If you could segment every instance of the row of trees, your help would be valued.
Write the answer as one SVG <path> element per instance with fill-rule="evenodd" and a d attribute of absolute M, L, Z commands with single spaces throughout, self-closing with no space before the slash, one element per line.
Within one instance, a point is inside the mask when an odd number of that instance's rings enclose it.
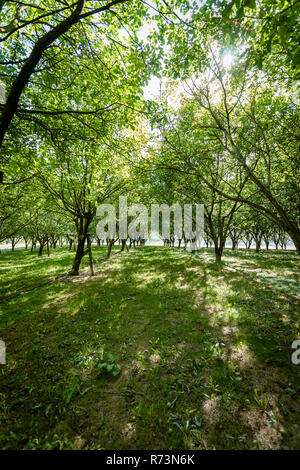
<path fill-rule="evenodd" d="M 42 256 L 44 248 L 47 248 L 47 254 L 50 255 L 50 248 L 55 249 L 57 245 L 61 247 L 66 246 L 76 251 L 78 242 L 78 234 L 72 223 L 50 208 L 48 199 L 48 207 L 41 208 L 30 215 L 23 214 L 23 226 L 19 231 L 12 225 L 9 230 L 14 234 L 10 240 L 12 252 L 18 243 L 24 243 L 26 251 L 30 247 L 31 251 L 39 246 L 38 257 Z M 244 207 L 234 214 L 234 218 L 225 230 L 226 241 L 230 240 L 233 250 L 239 247 L 239 243 L 243 243 L 246 249 L 250 249 L 254 242 L 256 252 L 259 252 L 263 243 L 267 251 L 272 242 L 276 248 L 286 249 L 289 239 L 286 233 L 265 218 L 259 217 L 257 213 L 250 208 Z M 122 246 L 122 252 L 127 247 L 142 245 L 146 242 L 140 235 L 135 238 L 128 237 L 124 239 L 117 236 L 113 239 L 98 237 L 96 228 L 97 218 L 95 218 L 89 228 L 88 235 L 91 243 L 99 246 L 108 245 L 108 258 L 112 247 L 116 243 Z M 162 238 L 161 227 L 160 231 L 161 239 L 165 246 L 175 247 L 175 246 L 187 248 L 190 241 L 183 231 L 182 238 L 178 238 L 174 233 L 174 214 L 170 212 L 170 237 L 166 239 Z M 215 234 L 217 230 L 218 220 L 213 218 L 213 231 L 207 222 L 204 228 L 204 242 L 207 248 L 215 245 Z"/>
<path fill-rule="evenodd" d="M 249 66 L 248 62 L 241 59 L 230 71 L 222 63 L 222 54 L 216 48 L 211 51 L 205 74 L 185 83 L 186 92 L 177 110 L 167 109 L 165 104 L 160 118 L 154 123 L 159 129 L 156 157 L 156 168 L 163 173 L 162 178 L 169 181 L 172 174 L 172 191 L 178 198 L 204 203 L 206 228 L 208 235 L 214 242 L 217 260 L 221 258 L 226 239 L 234 231 L 243 230 L 245 223 L 259 246 L 263 237 L 274 229 L 290 238 L 300 254 L 299 216 L 300 212 L 299 176 L 299 106 L 293 101 L 293 97 L 273 76 L 274 84 L 270 83 L 265 74 Z"/>
<path fill-rule="evenodd" d="M 294 80 L 297 75 L 295 36 L 293 17 L 299 4 L 279 2 L 277 9 L 267 0 L 262 2 L 232 1 L 229 10 L 223 1 L 208 2 L 203 6 L 187 1 L 157 1 L 150 4 L 137 0 L 117 0 L 109 2 L 77 1 L 73 4 L 63 1 L 33 2 L 29 4 L 12 1 L 0 2 L 0 9 L 7 21 L 0 28 L 0 76 L 6 92 L 1 108 L 0 133 L 1 161 L 0 240 L 23 238 L 39 244 L 41 250 L 60 239 L 70 237 L 70 245 L 76 239 L 76 252 L 70 274 L 78 275 L 82 257 L 91 252 L 91 236 L 94 232 L 96 211 L 100 203 L 115 203 L 123 193 L 134 202 L 152 203 L 193 202 L 204 203 L 206 236 L 213 242 L 217 260 L 221 259 L 226 240 L 232 237 L 236 244 L 239 230 L 256 240 L 259 249 L 262 240 L 290 238 L 300 254 L 299 208 L 299 110 L 294 88 Z M 161 94 L 160 100 L 144 100 L 142 89 L 153 74 L 166 76 L 170 84 L 169 91 Z M 223 65 L 224 54 L 230 50 L 235 64 L 229 69 Z M 258 49 L 254 39 L 258 34 L 266 48 Z M 147 38 L 141 39 L 141 30 L 146 26 L 150 32 Z M 284 40 L 278 22 L 280 17 L 288 40 Z M 256 19 L 264 11 L 261 22 Z"/>

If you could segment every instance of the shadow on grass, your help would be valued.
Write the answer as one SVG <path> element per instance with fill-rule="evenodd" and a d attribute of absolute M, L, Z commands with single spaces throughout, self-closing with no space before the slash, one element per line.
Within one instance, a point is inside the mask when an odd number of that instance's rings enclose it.
<path fill-rule="evenodd" d="M 0 386 L 2 417 L 1 430 L 2 448 L 106 448 L 110 449 L 257 448 L 299 448 L 299 369 L 290 362 L 290 345 L 296 334 L 296 299 L 288 294 L 272 290 L 256 280 L 256 273 L 248 270 L 249 254 L 226 251 L 223 263 L 214 263 L 211 250 L 203 250 L 197 257 L 175 249 L 143 247 L 113 259 L 98 269 L 98 275 L 87 280 L 83 277 L 50 286 L 42 291 L 29 294 L 20 303 L 14 302 L 4 311 L 8 328 L 6 333 L 9 361 L 7 371 L 3 366 Z M 114 354 L 114 363 L 122 365 L 121 374 L 116 378 L 98 368 L 107 353 Z M 258 268 L 272 267 L 268 260 L 250 257 Z M 231 270 L 228 257 L 237 259 L 240 263 Z M 277 261 L 286 269 L 291 269 L 291 260 Z M 15 324 L 8 326 L 12 316 Z"/>

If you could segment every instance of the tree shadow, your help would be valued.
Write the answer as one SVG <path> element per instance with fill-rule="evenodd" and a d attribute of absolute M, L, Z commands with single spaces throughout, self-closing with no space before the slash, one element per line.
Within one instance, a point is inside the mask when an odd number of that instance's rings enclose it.
<path fill-rule="evenodd" d="M 2 448 L 77 448 L 79 435 L 82 447 L 111 449 L 256 448 L 296 448 L 299 443 L 299 419 L 298 369 L 290 363 L 290 338 L 294 339 L 296 314 L 287 302 L 287 294 L 272 291 L 266 294 L 259 283 L 255 283 L 255 273 L 247 273 L 248 254 L 235 254 L 242 266 L 229 270 L 227 261 L 217 264 L 181 251 L 145 246 L 121 255 L 100 266 L 95 278 L 80 278 L 49 286 L 38 298 L 32 292 L 19 306 L 15 302 L 7 317 L 17 308 L 27 313 L 9 332 L 10 369 L 3 373 L 0 388 L 3 409 L 7 408 L 7 418 L 2 418 Z M 99 364 L 108 352 L 113 354 L 115 363 L 123 367 L 117 379 L 107 372 L 99 371 Z M 282 305 L 286 320 L 282 321 Z"/>

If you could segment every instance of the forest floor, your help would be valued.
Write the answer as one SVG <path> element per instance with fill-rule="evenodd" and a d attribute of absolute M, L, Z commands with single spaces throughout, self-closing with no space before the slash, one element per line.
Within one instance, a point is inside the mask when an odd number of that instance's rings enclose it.
<path fill-rule="evenodd" d="M 300 336 L 299 257 L 293 252 L 270 251 L 261 253 L 225 250 L 223 262 L 215 263 L 212 249 L 204 249 L 195 254 L 163 247 L 140 247 L 96 264 L 96 275 L 90 278 L 86 258 L 79 277 L 65 277 L 8 300 L 3 298 L 38 285 L 69 270 L 74 253 L 62 248 L 53 249 L 50 257 L 37 258 L 37 253 L 23 250 L 2 253 L 0 257 L 0 338 L 6 342 L 7 364 L 0 366 L 0 449 L 300 449 L 300 365 L 291 364 L 292 342 Z M 105 247 L 93 248 L 95 259 L 105 256 Z"/>

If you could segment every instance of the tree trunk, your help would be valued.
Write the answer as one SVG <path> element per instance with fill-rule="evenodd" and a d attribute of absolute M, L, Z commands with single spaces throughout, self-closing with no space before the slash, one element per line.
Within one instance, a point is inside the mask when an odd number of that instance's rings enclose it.
<path fill-rule="evenodd" d="M 43 250 L 44 246 L 43 244 L 40 244 L 38 253 L 38 257 L 42 257 Z"/>
<path fill-rule="evenodd" d="M 215 246 L 215 257 L 216 261 L 221 261 L 223 251 L 223 247 L 219 247 Z"/>
<path fill-rule="evenodd" d="M 21 67 L 21 69 L 13 83 L 10 90 L 2 113 L 0 125 L 0 148 L 7 130 L 17 110 L 19 101 L 22 93 L 29 81 L 31 76 L 34 72 L 45 50 L 52 44 L 62 35 L 66 33 L 74 24 L 78 22 L 79 16 L 82 12 L 85 2 L 84 0 L 79 0 L 74 10 L 70 16 L 41 36 L 35 44 L 28 58 Z"/>
<path fill-rule="evenodd" d="M 220 244 L 218 244 L 218 239 L 214 240 L 212 241 L 214 241 L 215 251 L 215 257 L 216 261 L 221 261 L 222 256 L 225 243 L 225 242 L 220 241 Z"/>
<path fill-rule="evenodd" d="M 126 241 L 128 240 L 122 239 L 121 241 L 122 245 L 121 252 L 124 252 L 125 251 L 125 247 L 128 252 L 128 246 L 127 248 Z"/>
<path fill-rule="evenodd" d="M 256 245 L 255 252 L 258 253 L 259 253 L 261 246 L 261 238 L 256 238 L 255 241 Z"/>
<path fill-rule="evenodd" d="M 77 245 L 75 257 L 71 271 L 70 270 L 69 275 L 79 275 L 79 269 L 81 262 L 82 258 L 88 253 L 88 248 L 87 251 L 84 250 L 85 242 L 87 238 L 89 226 L 93 219 L 92 213 L 88 213 L 87 215 L 79 217 L 76 223 L 77 233 Z M 76 245 L 74 241 L 74 249 Z"/>
<path fill-rule="evenodd" d="M 94 272 L 93 263 L 92 255 L 91 244 L 90 236 L 88 233 L 87 238 L 87 245 L 88 249 L 89 259 L 90 272 L 91 276 L 94 276 Z"/>
<path fill-rule="evenodd" d="M 297 252 L 300 256 L 300 235 L 299 233 L 295 233 L 289 232 L 288 233 L 294 244 Z"/>
<path fill-rule="evenodd" d="M 84 238 L 79 239 L 76 252 L 75 257 L 71 271 L 68 273 L 71 275 L 79 275 L 79 269 L 81 262 L 81 261 L 85 254 L 84 250 L 85 240 L 86 237 L 82 237 Z"/>
<path fill-rule="evenodd" d="M 111 253 L 112 247 L 114 242 L 113 241 L 109 241 L 108 246 L 107 256 L 106 259 L 109 259 L 111 255 Z"/>

